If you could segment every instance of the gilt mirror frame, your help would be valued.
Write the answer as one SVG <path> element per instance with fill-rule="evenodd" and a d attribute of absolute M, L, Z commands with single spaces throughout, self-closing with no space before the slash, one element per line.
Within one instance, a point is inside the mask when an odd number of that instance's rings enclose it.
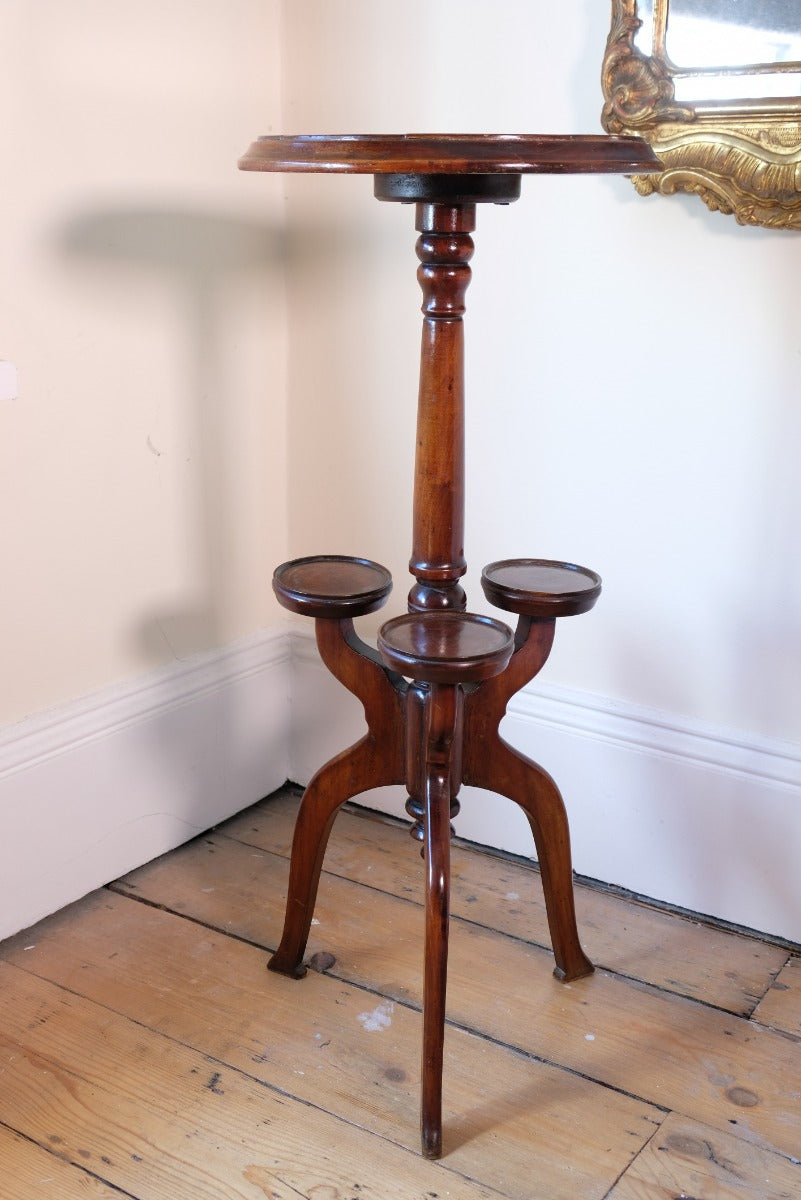
<path fill-rule="evenodd" d="M 612 23 L 602 67 L 604 106 L 601 122 L 608 133 L 641 135 L 649 142 L 666 168 L 660 174 L 632 178 L 639 194 L 687 192 L 697 194 L 711 210 L 733 215 L 740 224 L 786 229 L 801 229 L 801 61 L 776 61 L 723 66 L 678 67 L 669 57 L 669 0 L 612 0 Z M 762 0 L 747 0 L 746 6 L 757 20 Z M 795 39 L 801 44 L 801 21 Z M 685 14 L 690 0 L 681 0 Z"/>

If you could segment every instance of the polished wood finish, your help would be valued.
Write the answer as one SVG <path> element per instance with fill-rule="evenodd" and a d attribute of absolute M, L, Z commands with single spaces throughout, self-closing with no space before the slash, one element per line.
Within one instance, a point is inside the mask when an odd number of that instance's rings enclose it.
<path fill-rule="evenodd" d="M 572 862 L 567 814 L 559 789 L 545 770 L 509 745 L 500 735 L 499 728 L 510 699 L 542 669 L 553 643 L 555 621 L 520 616 L 515 634 L 516 649 L 507 671 L 482 686 L 481 691 L 465 698 L 463 782 L 506 796 L 520 807 L 526 815 L 536 846 L 555 961 L 555 975 L 565 982 L 592 973 L 593 968 L 579 942 L 573 892 Z"/>
<path fill-rule="evenodd" d="M 322 865 L 333 822 L 341 806 L 353 796 L 374 787 L 406 782 L 405 709 L 406 683 L 382 667 L 377 654 L 356 635 L 352 618 L 337 619 L 318 618 L 315 623 L 317 643 L 321 658 L 336 679 L 361 700 L 369 731 L 357 742 L 320 768 L 305 790 L 295 827 L 285 921 L 281 942 L 268 964 L 271 970 L 298 978 L 305 974 L 303 958 L 312 921 Z"/>
<path fill-rule="evenodd" d="M 383 625 L 378 634 L 378 649 L 386 664 L 399 673 L 424 683 L 460 684 L 478 682 L 496 675 L 506 667 L 513 651 L 513 635 L 506 625 L 492 618 L 470 614 L 443 612 L 419 616 L 414 613 L 392 619 Z"/>
<path fill-rule="evenodd" d="M 378 199 L 414 204 L 423 312 L 410 570 L 416 580 L 408 596 L 408 614 L 385 623 L 378 638 L 380 656 L 357 636 L 351 618 L 382 604 L 390 587 L 381 567 L 358 560 L 319 556 L 283 564 L 275 573 L 275 594 L 290 610 L 314 616 L 320 653 L 332 673 L 363 703 L 368 730 L 364 738 L 320 769 L 306 789 L 295 829 L 283 936 L 268 966 L 280 973 L 300 977 L 326 848 L 336 814 L 347 799 L 373 786 L 406 783 L 414 834 L 422 840 L 426 866 L 426 909 L 421 1124 L 423 1153 L 436 1158 L 442 1151 L 442 1067 L 450 888 L 450 819 L 459 811 L 458 794 L 463 781 L 508 797 L 525 811 L 537 847 L 558 978 L 575 981 L 593 970 L 579 942 L 573 893 L 569 830 L 562 797 L 549 774 L 508 745 L 498 733 L 509 699 L 542 668 L 552 644 L 555 618 L 587 611 L 600 593 L 600 577 L 582 567 L 533 559 L 496 562 L 484 571 L 482 586 L 491 602 L 519 615 L 515 635 L 503 623 L 465 613 L 464 572 L 464 315 L 478 204 L 515 201 L 523 173 L 650 172 L 660 164 L 640 140 L 603 137 L 412 136 L 259 138 L 239 163 L 246 170 L 372 173 Z"/>
<path fill-rule="evenodd" d="M 645 141 L 639 137 L 592 135 L 409 135 L 311 135 L 262 137 L 254 141 L 238 162 L 241 170 L 282 172 L 327 171 L 334 173 L 441 175 L 496 173 L 531 174 L 548 173 L 646 173 L 660 170 L 660 162 Z"/>
<path fill-rule="evenodd" d="M 470 234 L 475 227 L 475 204 L 461 205 L 418 203 L 416 228 L 420 233 L 416 247 L 420 264 L 417 274 L 423 293 L 423 323 L 421 344 L 413 509 L 413 542 L 410 570 L 418 581 L 409 594 L 409 609 L 464 609 L 467 597 L 458 581 L 468 567 L 464 555 L 464 344 L 463 321 L 465 295 L 471 276 L 469 262 L 474 250 Z"/>
<path fill-rule="evenodd" d="M 595 572 L 573 564 L 537 559 L 509 559 L 490 564 L 482 570 L 481 585 L 486 598 L 496 607 L 530 617 L 553 618 L 580 614 L 590 610 L 600 595 L 602 584 L 600 576 Z"/>
<path fill-rule="evenodd" d="M 442 1080 L 450 909 L 450 830 L 451 800 L 458 789 L 458 756 L 460 751 L 461 691 L 455 686 L 434 685 L 424 691 L 422 707 L 423 733 L 416 772 L 410 781 L 412 794 L 422 797 L 424 815 L 425 917 L 420 1129 L 423 1154 L 429 1158 L 438 1158 L 442 1152 Z"/>
<path fill-rule="evenodd" d="M 292 612 L 313 617 L 340 618 L 364 615 L 375 611 L 384 604 L 392 587 L 392 579 L 387 569 L 372 561 L 349 556 L 309 556 L 282 564 L 274 572 L 273 589 L 281 604 Z"/>
<path fill-rule="evenodd" d="M 384 624 L 378 634 L 378 650 L 387 665 L 424 686 L 409 691 L 409 703 L 422 706 L 418 721 L 407 721 L 407 786 L 411 798 L 420 798 L 423 818 L 424 854 L 426 867 L 421 1122 L 422 1149 L 426 1157 L 438 1158 L 442 1152 L 442 1076 L 450 903 L 450 820 L 462 777 L 463 721 L 464 684 L 482 681 L 499 674 L 506 667 L 513 650 L 513 633 L 502 623 L 490 618 L 455 612 L 429 612 L 398 617 Z M 423 727 L 417 746 L 412 734 Z"/>

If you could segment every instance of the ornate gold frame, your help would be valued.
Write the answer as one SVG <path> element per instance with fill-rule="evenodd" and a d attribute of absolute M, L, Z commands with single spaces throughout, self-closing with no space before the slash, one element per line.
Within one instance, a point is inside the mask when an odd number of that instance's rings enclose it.
<path fill-rule="evenodd" d="M 654 0 L 654 54 L 645 56 L 634 44 L 640 24 L 636 0 L 612 0 L 612 23 L 602 67 L 604 106 L 601 123 L 609 133 L 639 134 L 649 142 L 666 167 L 660 174 L 632 178 L 639 194 L 687 192 L 698 194 L 711 210 L 733 215 L 740 224 L 801 230 L 801 99 L 726 101 L 680 104 L 675 100 L 675 78 L 679 74 L 664 51 L 669 0 Z M 796 64 L 776 64 L 775 70 L 801 70 Z"/>

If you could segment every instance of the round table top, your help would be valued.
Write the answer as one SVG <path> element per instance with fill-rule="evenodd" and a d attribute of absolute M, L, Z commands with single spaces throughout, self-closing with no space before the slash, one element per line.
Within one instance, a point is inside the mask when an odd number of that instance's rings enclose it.
<path fill-rule="evenodd" d="M 637 137 L 602 135 L 476 135 L 454 134 L 369 135 L 312 135 L 259 137 L 237 164 L 244 170 L 280 172 L 325 172 L 378 174 L 447 174 L 614 173 L 650 173 L 663 168 L 647 142 Z"/>

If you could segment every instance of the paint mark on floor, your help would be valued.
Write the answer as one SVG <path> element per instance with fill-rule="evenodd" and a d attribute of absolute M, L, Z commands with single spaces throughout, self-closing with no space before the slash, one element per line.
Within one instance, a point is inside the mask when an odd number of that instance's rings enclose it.
<path fill-rule="evenodd" d="M 370 1012 L 366 1012 L 359 1014 L 358 1019 L 366 1031 L 371 1032 L 382 1031 L 388 1028 L 391 1024 L 392 1013 L 394 1012 L 394 1004 L 391 1002 L 384 1002 Z"/>

